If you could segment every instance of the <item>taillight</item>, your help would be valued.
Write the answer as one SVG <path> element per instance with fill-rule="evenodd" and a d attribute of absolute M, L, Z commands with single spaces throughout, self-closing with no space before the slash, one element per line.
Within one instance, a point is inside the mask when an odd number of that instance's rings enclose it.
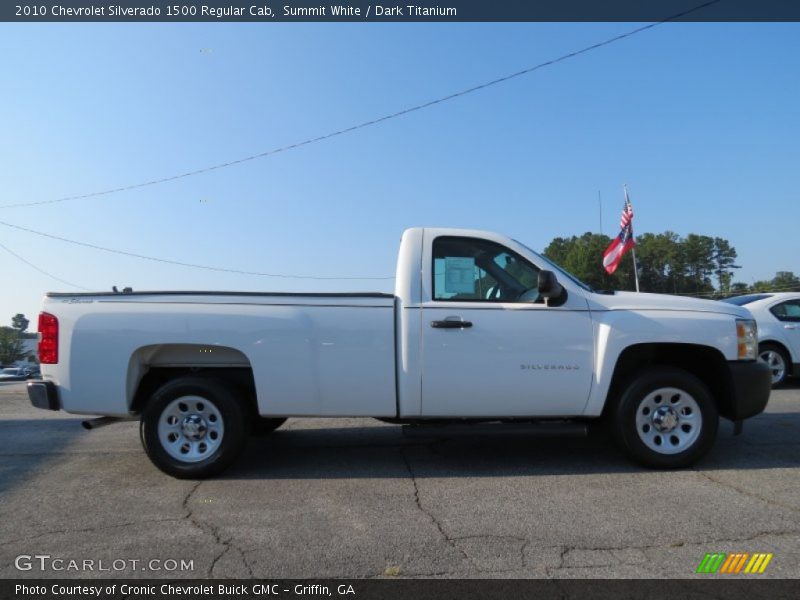
<path fill-rule="evenodd" d="M 42 311 L 39 315 L 38 325 L 39 337 L 38 350 L 40 363 L 45 364 L 58 364 L 58 340 L 59 326 L 57 317 L 51 314 Z"/>

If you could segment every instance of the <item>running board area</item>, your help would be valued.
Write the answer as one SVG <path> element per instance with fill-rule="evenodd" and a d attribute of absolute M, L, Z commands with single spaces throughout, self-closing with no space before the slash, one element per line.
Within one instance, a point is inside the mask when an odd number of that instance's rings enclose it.
<path fill-rule="evenodd" d="M 588 428 L 584 422 L 543 421 L 531 423 L 505 423 L 501 422 L 481 423 L 441 423 L 402 425 L 402 431 L 404 436 L 412 438 L 443 437 L 493 436 L 536 437 L 586 437 Z"/>

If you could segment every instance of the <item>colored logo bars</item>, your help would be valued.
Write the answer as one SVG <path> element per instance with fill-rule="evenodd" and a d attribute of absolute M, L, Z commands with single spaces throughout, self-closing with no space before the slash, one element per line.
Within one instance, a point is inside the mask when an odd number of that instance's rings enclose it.
<path fill-rule="evenodd" d="M 773 557 L 773 553 L 732 553 L 728 554 L 724 553 L 706 553 L 705 556 L 698 567 L 695 573 L 712 574 L 716 573 L 723 574 L 763 574 Z"/>

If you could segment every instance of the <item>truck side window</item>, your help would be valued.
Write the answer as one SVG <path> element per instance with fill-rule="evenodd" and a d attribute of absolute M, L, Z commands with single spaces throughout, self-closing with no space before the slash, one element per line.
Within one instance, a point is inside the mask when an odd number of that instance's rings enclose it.
<path fill-rule="evenodd" d="M 538 269 L 516 253 L 498 244 L 481 239 L 454 237 L 439 237 L 433 241 L 433 300 L 462 301 L 514 302 L 526 291 L 537 288 L 538 282 Z"/>

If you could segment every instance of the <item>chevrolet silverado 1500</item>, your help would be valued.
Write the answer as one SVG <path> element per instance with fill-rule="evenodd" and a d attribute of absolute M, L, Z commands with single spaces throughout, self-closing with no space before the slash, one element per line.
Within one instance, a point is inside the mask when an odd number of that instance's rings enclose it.
<path fill-rule="evenodd" d="M 757 359 L 757 327 L 746 309 L 730 304 L 662 295 L 595 291 L 522 244 L 497 234 L 471 230 L 412 228 L 403 234 L 397 266 L 395 293 L 318 294 L 198 292 L 49 293 L 38 322 L 43 380 L 28 383 L 30 400 L 37 407 L 76 413 L 140 419 L 141 442 L 154 465 L 173 476 L 195 478 L 217 474 L 240 454 L 252 429 L 273 430 L 288 417 L 369 416 L 417 429 L 458 423 L 461 429 L 494 427 L 517 431 L 527 425 L 604 423 L 630 458 L 647 466 L 671 468 L 689 465 L 706 453 L 715 440 L 720 415 L 737 423 L 764 410 L 770 391 L 770 370 Z"/>

